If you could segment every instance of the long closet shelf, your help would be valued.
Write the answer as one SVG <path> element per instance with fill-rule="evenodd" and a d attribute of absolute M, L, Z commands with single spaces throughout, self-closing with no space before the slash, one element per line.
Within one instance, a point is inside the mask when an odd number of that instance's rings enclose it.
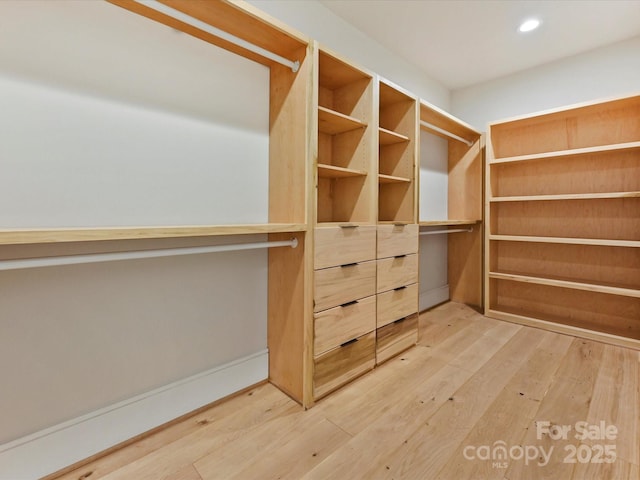
<path fill-rule="evenodd" d="M 434 226 L 449 226 L 470 225 L 474 225 L 481 222 L 481 220 L 463 219 L 453 219 L 449 220 L 427 220 L 419 222 L 419 226 L 423 227 Z"/>
<path fill-rule="evenodd" d="M 640 240 L 627 240 L 605 239 L 580 238 L 572 237 L 555 237 L 533 236 L 509 235 L 490 234 L 488 240 L 503 241 L 525 242 L 536 243 L 551 243 L 562 244 L 585 245 L 613 246 L 616 247 L 631 247 L 640 248 Z"/>
<path fill-rule="evenodd" d="M 595 281 L 591 281 L 583 280 L 579 281 L 566 277 L 529 275 L 525 274 L 510 272 L 489 272 L 489 278 L 519 282 L 566 288 L 570 289 L 590 291 L 609 294 L 640 298 L 640 289 L 631 287 L 627 285 L 606 284 Z"/>
<path fill-rule="evenodd" d="M 220 225 L 186 226 L 128 227 L 71 228 L 31 229 L 0 229 L 0 245 L 56 243 L 66 242 L 145 239 L 213 236 L 303 232 L 307 230 L 307 224 L 289 223 L 270 223 L 266 224 Z"/>
<path fill-rule="evenodd" d="M 600 146 L 547 152 L 534 154 L 497 158 L 490 160 L 488 164 L 496 164 L 518 162 L 545 159 L 553 159 L 563 157 L 567 157 L 592 154 L 597 153 L 602 153 L 633 150 L 640 149 L 640 141 L 632 142 L 604 145 Z"/>
<path fill-rule="evenodd" d="M 390 130 L 380 127 L 379 128 L 379 145 L 388 145 L 406 142 L 410 141 L 410 138 L 406 136 Z"/>
<path fill-rule="evenodd" d="M 367 124 L 358 119 L 327 108 L 326 107 L 318 106 L 319 131 L 332 135 L 333 135 L 367 127 Z"/>
<path fill-rule="evenodd" d="M 631 191 L 627 192 L 607 192 L 599 193 L 577 194 L 565 194 L 545 195 L 515 196 L 493 197 L 489 201 L 493 203 L 498 202 L 513 202 L 536 201 L 574 200 L 593 199 L 607 199 L 630 198 L 635 198 L 640 197 L 640 191 Z"/>
<path fill-rule="evenodd" d="M 395 176 L 387 175 L 383 174 L 379 174 L 378 176 L 379 182 L 380 184 L 403 183 L 411 183 L 411 179 L 410 178 Z"/>
<path fill-rule="evenodd" d="M 318 176 L 326 178 L 340 178 L 351 177 L 366 176 L 367 172 L 366 171 L 347 168 L 324 164 L 318 164 Z"/>

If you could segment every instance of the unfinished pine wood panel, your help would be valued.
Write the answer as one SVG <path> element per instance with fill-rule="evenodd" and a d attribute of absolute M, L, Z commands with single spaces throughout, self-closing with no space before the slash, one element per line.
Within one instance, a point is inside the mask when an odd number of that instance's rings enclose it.
<path fill-rule="evenodd" d="M 377 292 L 379 293 L 403 286 L 418 282 L 418 254 L 412 254 L 382 259 L 377 260 Z"/>
<path fill-rule="evenodd" d="M 634 151 L 613 151 L 551 159 L 544 159 L 491 165 L 491 197 L 573 194 L 584 194 L 618 192 L 633 192 L 640 191 L 640 150 Z"/>
<path fill-rule="evenodd" d="M 413 221 L 415 209 L 415 198 L 413 182 L 389 182 L 389 183 L 382 181 L 379 185 L 379 194 L 378 217 L 379 221 L 404 221 L 409 222 Z"/>
<path fill-rule="evenodd" d="M 464 232 L 448 234 L 448 252 L 447 263 L 450 300 L 472 306 L 478 309 L 482 308 L 483 302 L 483 235 L 482 224 L 478 223 L 473 228 L 472 232 Z"/>
<path fill-rule="evenodd" d="M 491 125 L 490 129 L 493 149 L 496 158 L 565 150 L 638 141 L 640 137 L 640 96 L 633 96 L 607 102 L 603 102 L 544 113 Z"/>
<path fill-rule="evenodd" d="M 623 240 L 640 240 L 640 198 L 621 198 L 619 199 L 555 201 L 496 203 L 492 204 L 490 209 L 492 234 L 503 235 L 520 235 L 550 237 L 566 237 Z"/>
<path fill-rule="evenodd" d="M 490 272 L 511 273 L 570 281 L 640 290 L 640 249 L 635 248 L 583 245 L 575 245 L 492 241 L 490 247 Z"/>
<path fill-rule="evenodd" d="M 315 245 L 314 268 L 319 269 L 346 264 L 372 260 L 376 258 L 376 239 L 377 231 L 376 226 L 346 226 L 318 227 L 314 230 L 315 236 Z"/>
<path fill-rule="evenodd" d="M 316 359 L 315 363 L 314 386 L 314 395 L 317 399 L 331 392 L 356 377 L 373 368 L 375 363 L 375 331 L 365 335 L 325 353 Z"/>
<path fill-rule="evenodd" d="M 480 133 L 468 124 L 455 117 L 436 106 L 422 100 L 420 102 L 420 113 L 419 111 L 420 120 L 428 123 L 446 131 L 454 134 L 470 142 L 474 142 L 480 137 Z M 448 137 L 439 132 L 431 130 L 427 127 L 422 126 L 427 130 L 434 134 L 442 137 L 448 139 Z"/>
<path fill-rule="evenodd" d="M 362 128 L 358 128 L 338 134 L 330 134 L 320 131 L 318 137 L 318 163 L 362 171 L 368 174 L 371 168 L 370 149 L 365 140 L 366 129 Z"/>
<path fill-rule="evenodd" d="M 377 258 L 383 258 L 415 253 L 418 253 L 418 233 L 419 227 L 415 224 L 391 224 L 387 225 L 377 225 Z"/>
<path fill-rule="evenodd" d="M 314 314 L 314 355 L 317 356 L 350 340 L 375 330 L 376 326 L 376 296 L 372 296 Z"/>
<path fill-rule="evenodd" d="M 268 314 L 267 343 L 269 350 L 269 377 L 270 381 L 299 402 L 304 403 L 311 400 L 305 397 L 305 384 L 310 377 L 311 361 L 311 352 L 304 351 L 308 348 L 306 340 L 312 332 L 312 321 L 310 311 L 310 294 L 307 290 L 310 284 L 307 273 L 309 270 L 309 254 L 305 254 L 305 234 L 299 233 L 295 235 L 299 243 L 296 248 L 278 248 L 270 249 L 268 255 Z M 290 240 L 292 234 L 271 234 L 269 240 Z"/>
<path fill-rule="evenodd" d="M 490 279 L 491 289 L 496 295 L 490 308 L 499 311 L 529 317 L 617 336 L 640 340 L 640 298 L 637 298 L 527 283 L 514 282 L 506 280 Z"/>
<path fill-rule="evenodd" d="M 418 311 L 418 284 L 407 285 L 393 290 L 377 294 L 377 327 L 379 328 L 397 320 L 413 314 Z"/>
<path fill-rule="evenodd" d="M 317 312 L 375 294 L 376 264 L 375 260 L 314 271 L 314 311 Z"/>
<path fill-rule="evenodd" d="M 483 159 L 481 142 L 479 137 L 471 147 L 454 140 L 449 140 L 448 145 L 448 219 L 462 219 L 483 220 Z"/>
<path fill-rule="evenodd" d="M 418 314 L 415 314 L 396 321 L 377 330 L 376 349 L 376 363 L 379 364 L 415 345 L 418 340 Z"/>

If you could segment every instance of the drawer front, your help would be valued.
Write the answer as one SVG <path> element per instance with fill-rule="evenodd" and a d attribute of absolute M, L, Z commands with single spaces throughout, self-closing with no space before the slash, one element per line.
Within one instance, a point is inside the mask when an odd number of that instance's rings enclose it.
<path fill-rule="evenodd" d="M 314 312 L 318 312 L 375 294 L 376 270 L 376 260 L 366 262 L 314 271 Z"/>
<path fill-rule="evenodd" d="M 417 312 L 418 310 L 418 288 L 417 284 L 413 284 L 406 287 L 378 294 L 377 297 L 377 327 L 379 328 L 397 320 Z"/>
<path fill-rule="evenodd" d="M 350 340 L 375 330 L 376 326 L 376 295 L 357 300 L 352 303 L 332 308 L 321 312 L 314 315 L 314 355 L 317 356 Z"/>
<path fill-rule="evenodd" d="M 418 254 L 410 254 L 397 257 L 393 257 L 377 260 L 377 292 L 380 293 L 399 287 L 416 283 L 418 282 Z"/>
<path fill-rule="evenodd" d="M 380 328 L 377 331 L 376 354 L 376 363 L 378 364 L 409 348 L 417 343 L 418 335 L 418 314 L 415 314 Z"/>
<path fill-rule="evenodd" d="M 377 258 L 383 258 L 407 254 L 418 253 L 418 236 L 419 226 L 416 224 L 409 224 L 407 225 L 379 225 L 377 232 Z"/>
<path fill-rule="evenodd" d="M 373 368 L 375 363 L 375 331 L 329 351 L 315 359 L 314 366 L 314 397 L 317 399 L 327 394 L 358 376 Z"/>
<path fill-rule="evenodd" d="M 315 245 L 314 268 L 319 269 L 376 259 L 376 226 L 356 226 L 354 227 L 320 227 L 315 229 Z"/>

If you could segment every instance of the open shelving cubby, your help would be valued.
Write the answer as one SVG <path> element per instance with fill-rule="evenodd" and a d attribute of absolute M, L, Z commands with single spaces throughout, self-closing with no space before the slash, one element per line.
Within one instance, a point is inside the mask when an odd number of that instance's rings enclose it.
<path fill-rule="evenodd" d="M 375 202 L 375 196 L 372 188 L 374 168 L 372 147 L 373 137 L 373 75 L 360 69 L 322 48 L 318 48 L 318 108 L 317 199 L 317 220 L 318 224 L 344 222 L 371 223 L 376 221 L 372 214 Z"/>
<path fill-rule="evenodd" d="M 418 134 L 417 123 L 418 108 L 417 99 L 405 91 L 385 80 L 379 79 L 378 140 L 378 223 L 395 222 L 415 223 L 417 218 L 416 213 L 416 178 Z"/>
<path fill-rule="evenodd" d="M 640 95 L 636 95 L 549 111 L 490 124 L 486 172 L 487 192 L 486 212 L 489 227 L 486 240 L 486 314 L 491 316 L 640 349 L 640 191 Z"/>

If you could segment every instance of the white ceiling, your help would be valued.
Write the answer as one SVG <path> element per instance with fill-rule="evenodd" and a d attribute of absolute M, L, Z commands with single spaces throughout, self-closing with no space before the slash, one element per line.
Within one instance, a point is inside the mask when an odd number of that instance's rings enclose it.
<path fill-rule="evenodd" d="M 454 90 L 506 75 L 629 38 L 640 35 L 640 0 L 319 0 L 330 10 L 381 44 L 419 67 L 448 88 Z M 542 20 L 541 26 L 535 31 L 525 34 L 517 33 L 517 26 L 530 16 Z M 638 52 L 638 68 L 640 68 L 640 52 Z"/>

